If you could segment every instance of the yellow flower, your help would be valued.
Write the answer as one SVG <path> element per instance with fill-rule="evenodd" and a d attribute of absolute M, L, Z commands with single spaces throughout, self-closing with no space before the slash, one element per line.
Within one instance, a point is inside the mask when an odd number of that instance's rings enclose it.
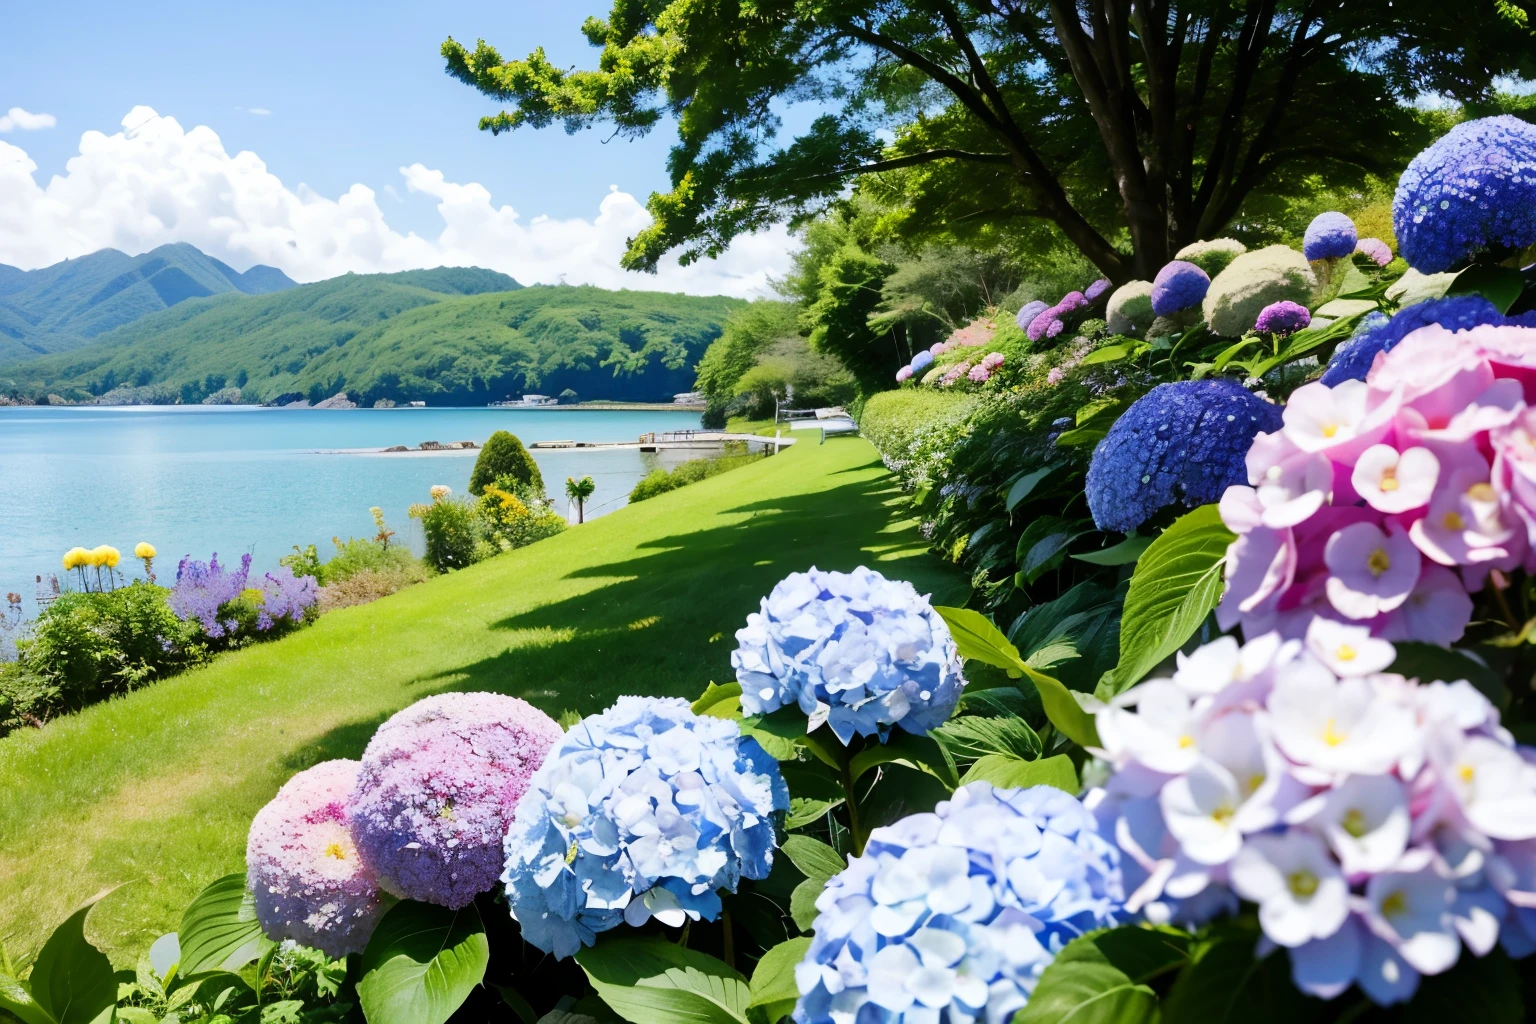
<path fill-rule="evenodd" d="M 82 547 L 75 547 L 68 550 L 63 557 L 63 567 L 67 570 L 89 564 L 89 552 Z"/>
<path fill-rule="evenodd" d="M 139 559 L 143 560 L 152 559 L 157 556 L 157 551 L 154 546 L 146 542 L 139 542 L 134 549 L 134 556 Z"/>
<path fill-rule="evenodd" d="M 110 568 L 116 567 L 120 561 L 120 553 L 117 549 L 107 545 L 101 545 L 94 549 L 91 553 L 94 560 L 93 564 Z"/>
<path fill-rule="evenodd" d="M 436 501 L 446 500 L 451 494 L 451 488 L 446 485 L 439 484 L 431 487 L 429 492 L 432 498 Z"/>

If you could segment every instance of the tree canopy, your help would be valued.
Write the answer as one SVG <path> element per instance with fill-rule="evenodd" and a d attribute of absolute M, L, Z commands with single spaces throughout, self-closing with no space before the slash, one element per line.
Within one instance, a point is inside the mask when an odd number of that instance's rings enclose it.
<path fill-rule="evenodd" d="M 582 32 L 601 53 L 596 70 L 559 69 L 540 48 L 522 60 L 506 60 L 482 39 L 473 50 L 449 38 L 441 47 L 450 73 L 508 106 L 480 123 L 492 132 L 560 123 L 569 133 L 606 124 L 619 136 L 643 136 L 671 115 L 680 133 L 668 163 L 673 188 L 648 200 L 654 223 L 631 240 L 625 266 L 652 271 L 663 254 L 677 248 L 682 262 L 719 254 L 738 234 L 812 214 L 860 178 L 899 171 L 915 225 L 946 233 L 1048 223 L 1114 281 L 1152 274 L 1183 243 L 1219 234 L 1253 195 L 1283 193 L 1368 173 L 1393 173 L 1422 140 L 1408 101 L 1429 91 L 1469 103 L 1488 97 L 1498 76 L 1536 71 L 1529 0 L 1472 0 L 1451 10 L 1434 0 L 893 0 L 615 0 L 608 19 L 588 18 Z M 809 102 L 822 112 L 798 138 L 781 140 L 784 103 Z"/>

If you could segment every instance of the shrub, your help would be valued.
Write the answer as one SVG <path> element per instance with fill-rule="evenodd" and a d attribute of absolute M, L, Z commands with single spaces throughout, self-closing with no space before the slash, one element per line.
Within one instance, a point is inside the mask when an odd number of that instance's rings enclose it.
<path fill-rule="evenodd" d="M 368 603 L 425 580 L 430 576 L 430 571 L 421 560 L 409 556 L 393 564 L 377 567 L 363 568 L 345 577 L 323 586 L 319 593 L 319 609 L 323 612 Z"/>
<path fill-rule="evenodd" d="M 493 484 L 486 487 L 476 507 L 476 512 L 492 543 L 504 550 L 518 548 L 563 531 L 567 526 L 565 519 L 553 510 L 549 502 L 542 499 L 529 500 Z"/>
<path fill-rule="evenodd" d="M 1204 314 L 1211 331 L 1224 337 L 1238 337 L 1253 329 L 1258 315 L 1267 305 L 1286 300 L 1307 306 L 1318 283 L 1315 274 L 1301 253 L 1282 245 L 1275 245 L 1238 255 L 1212 282 L 1204 300 Z"/>
<path fill-rule="evenodd" d="M 382 571 L 386 573 L 400 573 L 419 566 L 420 561 L 405 548 L 398 546 L 385 547 L 372 539 L 350 538 L 344 542 L 333 538 L 336 551 L 332 558 L 320 565 L 316 576 L 321 586 L 331 586 L 366 571 Z"/>
<path fill-rule="evenodd" d="M 1154 318 L 1151 299 L 1153 286 L 1152 282 L 1138 280 L 1129 282 L 1119 288 L 1110 296 L 1107 306 L 1107 317 L 1108 329 L 1114 333 L 1128 335 L 1140 335 L 1149 328 Z"/>
<path fill-rule="evenodd" d="M 410 506 L 409 515 L 421 522 L 425 539 L 425 562 L 439 573 L 466 567 L 479 559 L 480 532 L 473 505 L 450 497 L 434 498 L 431 503 Z"/>
<path fill-rule="evenodd" d="M 763 454 L 748 454 L 696 460 L 684 463 L 669 472 L 661 469 L 654 470 L 639 482 L 631 492 L 629 499 L 630 503 L 642 501 L 658 495 L 758 461 L 767 456 Z"/>
<path fill-rule="evenodd" d="M 962 393 L 911 389 L 884 392 L 871 396 L 865 404 L 859 422 L 860 434 L 867 439 L 884 455 L 904 448 L 918 432 L 941 423 L 963 419 L 977 403 L 975 399 Z"/>
<path fill-rule="evenodd" d="M 468 489 L 471 494 L 479 496 L 486 486 L 509 476 L 519 483 L 533 486 L 541 495 L 545 488 L 537 465 L 519 439 L 508 431 L 498 430 L 488 438 L 477 459 L 470 478 Z"/>

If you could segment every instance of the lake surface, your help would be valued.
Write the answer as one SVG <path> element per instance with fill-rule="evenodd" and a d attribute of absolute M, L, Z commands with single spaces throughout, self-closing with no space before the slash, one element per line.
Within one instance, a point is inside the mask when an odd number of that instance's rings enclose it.
<path fill-rule="evenodd" d="M 483 442 L 493 430 L 508 429 L 527 443 L 543 440 L 625 441 L 647 432 L 699 427 L 697 412 L 474 409 L 291 410 L 238 407 L 0 407 L 0 593 L 20 591 L 30 615 L 36 574 L 62 573 L 59 559 L 68 547 L 110 544 L 124 553 L 124 568 L 137 568 L 129 556 L 137 541 L 148 541 L 158 548 L 157 575 L 166 582 L 183 554 L 204 560 L 215 550 L 228 563 L 249 551 L 257 568 L 270 568 L 295 545 L 316 544 L 324 557 L 333 536 L 373 536 L 369 507 L 379 505 L 400 537 L 420 550 L 420 529 L 405 513 L 410 504 L 429 500 L 428 488 L 443 483 L 463 494 L 477 453 L 419 456 L 328 454 L 326 450 L 414 446 L 426 440 Z M 632 486 L 650 470 L 688 457 L 674 452 L 665 458 L 632 450 L 535 452 L 535 456 L 557 508 L 565 510 L 565 477 L 591 475 L 597 485 L 587 515 L 601 515 L 622 506 Z"/>

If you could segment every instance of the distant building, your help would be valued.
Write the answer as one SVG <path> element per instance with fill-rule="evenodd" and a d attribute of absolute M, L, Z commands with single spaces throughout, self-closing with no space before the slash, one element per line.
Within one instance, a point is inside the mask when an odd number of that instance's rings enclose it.
<path fill-rule="evenodd" d="M 416 400 L 418 401 L 410 401 L 404 404 L 409 408 L 426 408 L 426 401 Z"/>

